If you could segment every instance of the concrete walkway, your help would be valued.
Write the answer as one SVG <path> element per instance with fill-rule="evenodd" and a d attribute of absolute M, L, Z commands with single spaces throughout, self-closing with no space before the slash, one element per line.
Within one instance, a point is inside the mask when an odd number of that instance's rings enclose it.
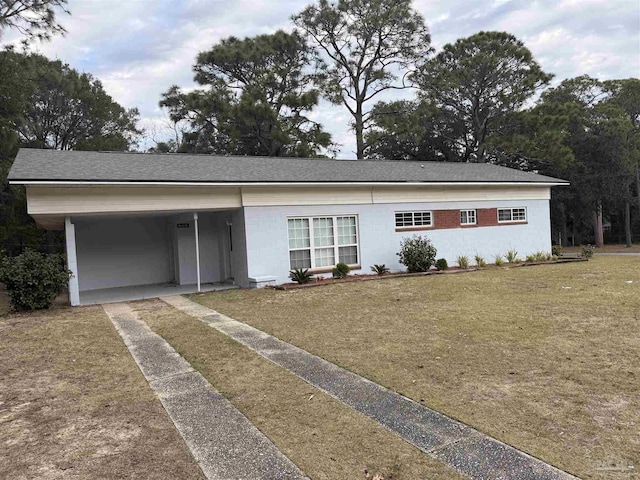
<path fill-rule="evenodd" d="M 577 478 L 527 454 L 479 432 L 469 426 L 419 404 L 392 391 L 250 326 L 232 319 L 181 296 L 162 298 L 166 303 L 195 317 L 253 350 L 265 358 L 280 366 L 357 411 L 369 417 L 423 451 L 464 475 L 474 479 L 565 480 Z"/>
<path fill-rule="evenodd" d="M 202 376 L 161 337 L 150 330 L 126 303 L 103 305 L 104 310 L 112 321 L 151 387 L 155 392 L 207 478 L 219 480 L 244 479 L 252 480 L 265 479 L 281 479 L 294 480 L 306 478 L 292 462 L 287 458 L 256 428 L 234 407 L 207 382 Z"/>

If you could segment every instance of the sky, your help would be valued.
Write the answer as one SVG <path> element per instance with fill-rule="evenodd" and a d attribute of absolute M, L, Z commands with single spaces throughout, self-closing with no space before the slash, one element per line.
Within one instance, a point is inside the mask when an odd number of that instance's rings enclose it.
<path fill-rule="evenodd" d="M 157 106 L 161 94 L 174 84 L 187 89 L 194 87 L 192 68 L 196 55 L 228 36 L 243 37 L 292 29 L 290 18 L 312 0 L 69 0 L 71 15 L 59 17 L 68 34 L 46 43 L 33 45 L 32 50 L 67 63 L 77 70 L 90 73 L 101 80 L 107 92 L 125 108 L 138 107 L 141 114 L 141 124 L 148 132 L 140 145 L 141 149 L 152 145 L 152 138 L 163 140 L 167 135 L 167 115 Z M 523 41 L 546 72 L 555 74 L 553 85 L 565 79 L 585 74 L 604 80 L 617 78 L 640 77 L 640 0 L 414 0 L 413 7 L 423 15 L 429 28 L 436 53 L 446 44 L 481 31 L 508 31 Z M 349 127 L 350 116 L 344 108 L 323 102 L 309 116 L 321 123 L 340 146 L 338 158 L 355 158 L 355 138 Z M 10 33 L 1 39 L 3 43 L 18 42 L 17 35 Z M 400 97 L 412 98 L 412 91 L 401 91 Z"/>

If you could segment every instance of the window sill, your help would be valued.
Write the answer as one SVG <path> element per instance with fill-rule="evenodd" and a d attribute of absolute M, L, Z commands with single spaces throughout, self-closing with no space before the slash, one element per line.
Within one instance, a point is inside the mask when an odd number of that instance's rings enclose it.
<path fill-rule="evenodd" d="M 498 225 L 513 225 L 524 224 L 528 224 L 528 221 L 524 220 L 526 221 L 498 221 Z"/>
<path fill-rule="evenodd" d="M 396 227 L 395 230 L 397 232 L 407 232 L 416 231 L 429 230 L 433 230 L 434 226 L 432 224 L 431 226 L 427 226 L 407 227 Z"/>
<path fill-rule="evenodd" d="M 332 273 L 332 272 L 335 267 L 336 266 L 330 266 L 328 267 L 320 267 L 312 269 L 309 269 L 309 273 L 315 274 L 322 273 Z M 357 265 L 348 265 L 352 271 L 355 270 L 359 270 L 362 268 L 360 264 L 355 264 Z"/>

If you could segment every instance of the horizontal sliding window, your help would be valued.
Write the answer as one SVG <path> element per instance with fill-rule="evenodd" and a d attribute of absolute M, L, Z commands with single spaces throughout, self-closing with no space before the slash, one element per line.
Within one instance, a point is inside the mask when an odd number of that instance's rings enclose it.
<path fill-rule="evenodd" d="M 324 216 L 320 217 L 296 218 L 288 218 L 290 269 L 302 268 L 309 269 L 332 267 L 340 262 L 352 265 L 358 265 L 358 241 L 357 220 L 356 216 Z"/>
<path fill-rule="evenodd" d="M 526 208 L 522 207 L 515 208 L 502 208 L 498 209 L 498 223 L 519 222 L 523 222 L 527 220 L 526 215 Z"/>
<path fill-rule="evenodd" d="M 396 228 L 423 227 L 430 227 L 433 225 L 432 220 L 432 211 L 414 211 L 412 212 L 395 212 L 395 222 Z"/>
<path fill-rule="evenodd" d="M 476 223 L 476 210 L 474 209 L 472 210 L 461 210 L 460 213 L 460 224 L 463 225 L 475 225 Z"/>

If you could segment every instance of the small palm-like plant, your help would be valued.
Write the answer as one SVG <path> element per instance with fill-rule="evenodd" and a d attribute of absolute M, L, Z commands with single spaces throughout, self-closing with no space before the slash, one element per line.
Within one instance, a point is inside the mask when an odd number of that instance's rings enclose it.
<path fill-rule="evenodd" d="M 504 263 L 504 261 L 501 255 L 499 255 L 499 254 L 495 256 L 494 263 L 497 266 L 502 266 Z"/>
<path fill-rule="evenodd" d="M 518 252 L 514 249 L 510 250 L 509 250 L 506 255 L 506 258 L 509 263 L 516 263 L 519 261 L 518 256 Z"/>
<path fill-rule="evenodd" d="M 468 269 L 469 265 L 469 259 L 467 256 L 463 255 L 459 255 L 456 260 L 458 264 L 459 267 L 463 269 Z"/>
<path fill-rule="evenodd" d="M 474 258 L 476 263 L 476 265 L 478 268 L 482 268 L 486 266 L 486 262 L 482 256 L 476 254 Z"/>
<path fill-rule="evenodd" d="M 298 268 L 300 269 L 295 269 L 290 271 L 289 278 L 295 282 L 301 284 L 305 284 L 310 282 L 312 278 L 312 274 L 306 269 Z"/>
<path fill-rule="evenodd" d="M 382 275 L 390 272 L 390 269 L 384 264 L 374 264 L 374 265 L 370 267 L 372 272 L 374 272 L 378 274 L 378 275 Z"/>

